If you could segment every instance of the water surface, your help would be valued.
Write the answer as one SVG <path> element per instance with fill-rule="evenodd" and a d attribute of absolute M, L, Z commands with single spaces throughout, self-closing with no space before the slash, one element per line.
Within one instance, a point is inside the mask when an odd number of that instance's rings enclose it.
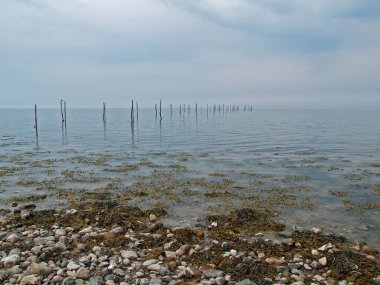
<path fill-rule="evenodd" d="M 66 127 L 62 125 L 60 110 L 42 109 L 38 111 L 38 138 L 34 128 L 34 110 L 18 109 L 0 109 L 0 190 L 1 208 L 10 209 L 11 200 L 24 201 L 33 194 L 39 209 L 66 205 L 62 196 L 56 194 L 60 191 L 102 191 L 108 187 L 110 191 L 125 193 L 132 190 L 131 202 L 143 206 L 153 206 L 160 202 L 168 209 L 169 215 L 164 221 L 173 224 L 195 224 L 206 214 L 213 211 L 223 211 L 226 207 L 255 206 L 271 202 L 280 214 L 278 218 L 290 225 L 295 224 L 306 227 L 318 226 L 378 246 L 380 231 L 379 219 L 380 167 L 380 115 L 377 111 L 297 110 L 255 110 L 251 112 L 207 112 L 199 107 L 197 115 L 193 109 L 180 115 L 178 109 L 163 111 L 162 121 L 153 109 L 142 109 L 132 125 L 129 109 L 108 109 L 105 123 L 102 119 L 102 109 L 68 109 Z M 45 194 L 47 198 L 36 199 Z M 143 190 L 148 184 L 153 187 Z M 162 195 L 153 193 L 153 189 Z"/>

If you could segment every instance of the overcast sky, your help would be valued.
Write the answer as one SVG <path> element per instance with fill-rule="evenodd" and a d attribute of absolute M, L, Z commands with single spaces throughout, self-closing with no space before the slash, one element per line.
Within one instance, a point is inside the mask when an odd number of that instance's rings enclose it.
<path fill-rule="evenodd" d="M 83 107 L 100 107 L 103 100 L 111 107 L 129 106 L 131 99 L 139 100 L 141 106 L 151 107 L 161 98 L 166 104 L 195 103 L 253 104 L 260 107 L 297 106 L 301 107 L 362 106 L 380 106 L 380 0 L 0 0 L 0 107 L 29 107 L 36 103 L 41 106 L 56 107 L 61 98 L 68 102 L 68 106 Z"/>

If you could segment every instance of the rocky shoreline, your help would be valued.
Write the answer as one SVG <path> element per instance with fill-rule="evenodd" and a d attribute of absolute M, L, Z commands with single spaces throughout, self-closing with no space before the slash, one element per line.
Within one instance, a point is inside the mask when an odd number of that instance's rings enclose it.
<path fill-rule="evenodd" d="M 380 267 L 378 251 L 366 245 L 349 242 L 343 237 L 324 232 L 316 227 L 309 231 L 296 229 L 289 235 L 280 235 L 275 239 L 264 239 L 263 233 L 269 231 L 282 231 L 285 226 L 272 220 L 273 212 L 245 209 L 240 209 L 226 215 L 210 216 L 195 228 L 167 228 L 158 219 L 166 213 L 163 209 L 144 211 L 138 208 L 119 204 L 114 201 L 98 201 L 94 203 L 84 203 L 62 210 L 37 211 L 29 207 L 24 207 L 0 219 L 0 281 L 4 284 L 105 284 L 109 285 L 116 284 L 124 285 L 131 284 L 149 285 L 170 284 L 196 284 L 211 285 L 234 284 L 238 285 L 263 284 L 290 284 L 294 285 L 311 284 L 345 285 L 352 284 L 380 284 Z"/>

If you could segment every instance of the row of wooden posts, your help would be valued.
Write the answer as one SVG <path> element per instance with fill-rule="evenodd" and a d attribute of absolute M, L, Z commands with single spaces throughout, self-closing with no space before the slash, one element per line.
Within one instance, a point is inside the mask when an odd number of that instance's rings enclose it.
<path fill-rule="evenodd" d="M 223 104 L 213 105 L 209 106 L 208 103 L 206 107 L 207 117 L 210 111 L 214 113 L 219 112 L 219 113 L 232 112 L 236 112 L 240 111 L 240 107 L 237 105 L 230 105 L 226 106 Z M 60 99 L 60 106 L 62 123 L 62 127 L 66 128 L 66 101 Z M 135 104 L 132 99 L 131 110 L 131 124 L 133 124 L 135 119 L 134 111 L 136 107 L 136 118 L 139 119 L 138 103 L 136 100 Z M 158 115 L 162 121 L 162 100 L 160 100 L 159 105 L 159 111 L 156 103 L 155 106 L 155 115 L 157 119 Z M 37 105 L 35 103 L 35 124 L 34 126 L 36 133 L 37 138 L 38 136 Z M 186 114 L 186 105 L 179 104 L 179 115 Z M 104 102 L 102 103 L 103 109 L 103 114 L 102 116 L 104 124 L 106 121 L 106 103 Z M 243 110 L 246 111 L 253 111 L 253 106 L 249 105 L 244 105 Z M 173 107 L 170 103 L 170 114 L 172 117 L 173 111 Z M 198 104 L 195 104 L 195 113 L 198 114 Z M 191 108 L 189 104 L 187 110 L 189 114 Z M 200 109 L 202 113 L 203 111 L 202 105 Z"/>

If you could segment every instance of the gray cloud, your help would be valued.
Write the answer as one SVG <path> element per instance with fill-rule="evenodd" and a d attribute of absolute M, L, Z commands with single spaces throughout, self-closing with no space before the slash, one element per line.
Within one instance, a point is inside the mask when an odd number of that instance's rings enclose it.
<path fill-rule="evenodd" d="M 2 106 L 29 106 L 35 103 L 53 107 L 60 98 L 65 98 L 77 106 L 97 106 L 104 100 L 118 107 L 133 98 L 139 100 L 142 105 L 150 106 L 160 98 L 172 104 L 202 102 L 241 102 L 271 105 L 278 103 L 293 105 L 323 105 L 345 99 L 346 104 L 380 104 L 378 79 L 380 75 L 380 38 L 375 34 L 380 28 L 380 4 L 373 0 L 356 1 L 352 0 L 285 1 L 275 0 L 196 0 L 192 1 L 156 0 L 125 1 L 47 0 L 4 0 L 0 12 L 0 97 Z"/>

